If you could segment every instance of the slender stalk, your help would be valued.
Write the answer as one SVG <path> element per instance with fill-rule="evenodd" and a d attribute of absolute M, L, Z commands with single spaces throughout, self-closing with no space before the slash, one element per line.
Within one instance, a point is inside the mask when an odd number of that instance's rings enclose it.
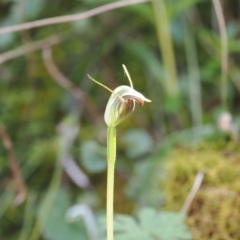
<path fill-rule="evenodd" d="M 60 161 L 57 159 L 55 164 L 55 168 L 54 172 L 50 185 L 46 194 L 46 196 L 43 201 L 39 214 L 32 231 L 29 239 L 32 240 L 38 240 L 46 223 L 50 212 L 53 205 L 58 192 L 61 180 L 62 172 Z"/>
<path fill-rule="evenodd" d="M 171 23 L 170 23 L 167 11 L 166 4 L 167 1 L 163 0 L 153 0 L 152 2 L 155 15 L 157 31 L 158 38 L 159 42 L 159 46 L 161 50 L 163 62 L 164 67 L 166 72 L 165 73 L 166 77 L 165 86 L 168 96 L 176 98 L 179 94 L 179 92 L 177 80 L 177 74 L 173 44 L 171 33 Z"/>
<path fill-rule="evenodd" d="M 201 95 L 201 91 L 200 74 L 199 69 L 197 52 L 196 47 L 195 38 L 189 25 L 185 22 L 185 48 L 187 64 L 189 79 L 189 85 L 190 105 L 192 117 L 192 123 L 193 127 L 201 126 L 202 122 L 202 116 Z M 189 20 L 191 21 L 191 16 L 189 16 Z"/>
<path fill-rule="evenodd" d="M 18 188 L 18 194 L 14 201 L 16 203 L 14 204 L 20 205 L 25 200 L 27 192 L 27 189 L 25 184 L 21 175 L 20 168 L 16 157 L 15 156 L 13 149 L 13 145 L 10 137 L 0 122 L 0 138 L 2 138 L 4 146 L 5 146 L 9 158 L 10 166 L 12 173 L 14 179 Z"/>
<path fill-rule="evenodd" d="M 19 240 L 24 240 L 29 239 L 29 235 L 31 230 L 33 219 L 34 200 L 34 196 L 29 194 L 28 195 L 24 212 L 23 219 L 23 226 L 21 230 L 20 235 L 18 239 Z"/>
<path fill-rule="evenodd" d="M 129 115 L 133 112 L 136 101 L 141 105 L 143 105 L 144 101 L 149 102 L 152 102 L 134 89 L 130 76 L 124 64 L 123 66 L 124 70 L 128 77 L 131 87 L 125 86 L 120 86 L 113 91 L 101 83 L 96 80 L 92 78 L 88 75 L 89 78 L 96 83 L 111 92 L 112 94 L 107 104 L 104 116 L 105 121 L 108 126 L 107 139 L 107 160 L 108 164 L 107 181 L 107 202 L 106 206 L 107 212 L 107 240 L 113 240 L 114 238 L 113 218 L 114 208 L 114 169 L 116 157 L 116 129 L 115 127 Z M 128 99 L 123 99 L 124 95 L 128 97 Z"/>
<path fill-rule="evenodd" d="M 212 0 L 216 13 L 218 23 L 220 32 L 221 40 L 221 66 L 222 70 L 221 79 L 221 97 L 223 108 L 223 109 L 227 109 L 228 92 L 227 88 L 228 86 L 227 85 L 228 65 L 228 39 L 227 34 L 226 25 L 224 17 L 223 9 L 219 0 Z"/>
<path fill-rule="evenodd" d="M 107 211 L 107 240 L 113 240 L 113 205 L 114 185 L 114 170 L 116 155 L 116 128 L 114 127 L 110 127 L 108 128 L 107 141 L 107 157 L 108 161 L 107 184 L 107 207 L 106 205 Z"/>
<path fill-rule="evenodd" d="M 203 171 L 199 171 L 196 176 L 194 183 L 188 195 L 186 200 L 185 200 L 184 204 L 181 209 L 181 212 L 186 213 L 190 206 L 200 187 L 202 183 L 204 177 L 204 173 Z"/>

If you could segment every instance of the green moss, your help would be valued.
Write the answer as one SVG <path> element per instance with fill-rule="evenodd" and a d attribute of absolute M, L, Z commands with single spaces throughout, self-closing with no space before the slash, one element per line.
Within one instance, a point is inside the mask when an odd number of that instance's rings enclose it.
<path fill-rule="evenodd" d="M 210 142 L 206 142 L 195 148 L 188 149 L 184 148 L 175 149 L 172 153 L 169 160 L 166 161 L 165 168 L 168 172 L 167 176 L 161 183 L 165 193 L 166 201 L 164 208 L 170 210 L 180 210 L 194 182 L 196 175 L 199 171 L 203 170 L 205 174 L 202 184 L 188 211 L 188 217 L 187 221 L 189 224 L 195 240 L 216 239 L 239 239 L 240 233 L 239 223 L 240 221 L 240 183 L 239 179 L 240 173 L 240 155 L 239 144 L 229 141 L 223 148 L 223 144 L 214 143 Z"/>

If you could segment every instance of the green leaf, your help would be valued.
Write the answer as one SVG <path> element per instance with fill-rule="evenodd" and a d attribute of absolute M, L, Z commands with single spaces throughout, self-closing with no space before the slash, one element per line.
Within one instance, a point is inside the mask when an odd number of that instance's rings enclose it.
<path fill-rule="evenodd" d="M 129 158 L 136 158 L 141 156 L 151 151 L 151 150 L 153 146 L 153 141 L 150 135 L 147 131 L 140 129 L 132 129 L 127 131 L 126 131 L 123 136 L 123 140 L 125 144 L 126 148 L 126 153 Z"/>
<path fill-rule="evenodd" d="M 86 141 L 82 143 L 81 148 L 81 158 L 83 166 L 89 171 L 93 173 L 101 172 L 105 170 L 107 165 L 106 152 L 106 148 L 101 146 L 94 141 Z"/>
<path fill-rule="evenodd" d="M 133 41 L 126 39 L 127 40 L 122 42 L 124 48 L 131 54 L 135 55 L 142 63 L 150 76 L 153 76 L 164 88 L 165 84 L 164 79 L 165 78 L 164 71 L 162 64 L 157 57 L 157 56 L 149 46 L 137 39 Z M 138 50 L 141 49 L 140 51 Z"/>
<path fill-rule="evenodd" d="M 187 225 L 184 223 L 185 219 L 185 214 L 176 212 L 167 212 L 163 211 L 159 212 L 152 208 L 144 208 L 138 212 L 136 220 L 132 216 L 126 215 L 116 215 L 114 219 L 114 239 L 117 240 L 153 240 L 188 240 L 192 239 L 192 236 L 188 229 Z"/>
<path fill-rule="evenodd" d="M 71 207 L 70 202 L 67 196 L 67 194 L 62 191 L 58 193 L 58 194 L 52 209 L 49 214 L 49 216 L 46 224 L 44 228 L 43 233 L 46 238 L 46 239 L 57 240 L 64 240 L 68 239 L 75 240 L 84 239 L 88 239 L 88 238 L 83 221 L 80 221 L 76 223 L 68 223 L 65 219 L 65 215 L 69 207 Z"/>
<path fill-rule="evenodd" d="M 154 19 L 153 11 L 151 5 L 145 4 L 135 4 L 137 5 L 133 5 L 130 7 L 126 8 L 126 11 L 130 13 L 131 14 L 136 14 L 137 16 L 141 16 L 141 18 L 145 18 L 143 19 L 150 23 L 154 23 L 155 20 Z"/>
<path fill-rule="evenodd" d="M 15 193 L 10 189 L 7 190 L 1 193 L 0 198 L 0 219 L 3 216 L 6 210 L 9 206 L 10 205 L 12 204 L 15 196 Z"/>
<path fill-rule="evenodd" d="M 131 199 L 135 201 L 135 203 L 138 207 L 142 207 L 150 205 L 150 206 L 158 208 L 162 206 L 164 201 L 163 194 L 159 188 L 159 183 L 155 179 L 161 177 L 162 173 L 159 165 L 161 160 L 158 157 L 157 161 L 152 155 L 152 157 L 145 159 L 134 164 L 133 169 L 133 173 L 127 186 L 126 191 L 127 196 Z"/>
<path fill-rule="evenodd" d="M 36 18 L 37 14 L 43 9 L 45 2 L 44 0 L 26 0 L 24 1 L 25 7 L 24 5 L 25 9 L 25 17 L 28 19 L 32 19 Z"/>
<path fill-rule="evenodd" d="M 118 215 L 115 217 L 114 226 L 115 232 L 117 233 L 115 239 L 118 240 L 126 240 L 124 239 L 133 240 L 137 239 L 140 240 L 153 240 L 153 239 L 148 233 L 143 230 L 145 229 L 140 229 L 138 225 L 135 221 L 131 216 L 123 215 Z"/>
<path fill-rule="evenodd" d="M 181 106 L 181 99 L 177 96 L 167 96 L 164 100 L 163 107 L 164 105 L 164 110 L 169 113 L 174 113 L 176 110 L 177 109 Z"/>
<path fill-rule="evenodd" d="M 183 1 L 178 1 L 174 2 L 174 6 L 172 3 L 169 3 L 168 8 L 169 11 L 168 11 L 170 19 L 171 18 L 173 18 L 186 11 L 190 8 L 198 3 L 200 3 L 205 1 L 207 0 L 187 0 Z"/>
<path fill-rule="evenodd" d="M 155 211 L 156 210 L 149 208 L 145 208 L 147 209 L 143 209 L 139 214 L 138 213 L 141 226 L 147 231 L 151 233 L 152 235 L 161 237 L 159 238 L 162 239 L 169 239 L 173 240 L 184 239 L 191 239 L 191 235 L 188 231 L 188 229 L 185 223 L 184 224 L 185 216 L 183 213 L 171 212 L 167 212 L 163 211 L 159 213 Z"/>

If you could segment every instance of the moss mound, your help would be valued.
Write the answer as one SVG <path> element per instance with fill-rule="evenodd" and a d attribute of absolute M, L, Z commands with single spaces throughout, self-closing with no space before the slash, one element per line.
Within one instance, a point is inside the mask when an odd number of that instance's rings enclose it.
<path fill-rule="evenodd" d="M 187 221 L 190 227 L 195 240 L 204 240 L 208 239 L 221 240 L 240 239 L 240 148 L 239 144 L 232 142 L 225 143 L 221 142 L 216 143 L 206 142 L 195 148 L 188 149 L 181 147 L 176 148 L 172 153 L 169 160 L 164 164 L 167 171 L 167 177 L 162 181 L 162 185 L 166 199 L 164 209 L 171 210 L 180 210 L 194 182 L 197 172 L 203 170 L 205 173 L 202 184 L 195 197 L 188 211 L 188 216 Z"/>

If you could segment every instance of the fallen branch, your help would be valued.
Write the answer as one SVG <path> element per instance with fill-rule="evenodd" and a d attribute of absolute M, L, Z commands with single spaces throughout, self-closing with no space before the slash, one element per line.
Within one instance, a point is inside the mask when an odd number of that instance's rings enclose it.
<path fill-rule="evenodd" d="M 21 175 L 18 163 L 13 151 L 12 142 L 9 136 L 0 123 L 0 137 L 2 138 L 3 142 L 4 145 L 7 151 L 10 163 L 10 167 L 12 172 L 13 177 L 16 183 L 18 190 L 18 194 L 15 199 L 14 201 L 16 205 L 20 205 L 25 199 L 27 190 Z"/>
<path fill-rule="evenodd" d="M 200 187 L 204 176 L 204 172 L 203 171 L 199 171 L 196 176 L 194 183 L 191 190 L 190 191 L 181 209 L 181 212 L 186 213 L 190 206 L 194 198 Z"/>
<path fill-rule="evenodd" d="M 20 31 L 35 28 L 44 26 L 49 25 L 66 22 L 75 21 L 91 17 L 99 14 L 105 12 L 115 9 L 123 7 L 134 4 L 146 2 L 151 1 L 149 0 L 124 0 L 126 1 L 121 1 L 108 4 L 101 6 L 85 12 L 77 14 L 50 18 L 35 21 L 7 27 L 1 28 L 0 29 L 0 35 L 3 34 L 7 34 L 5 33 Z"/>
<path fill-rule="evenodd" d="M 46 44 L 49 46 L 55 45 L 61 42 L 62 40 L 62 39 L 59 35 L 55 35 L 48 38 L 42 40 L 29 43 L 13 50 L 0 54 L 0 64 L 1 64 L 15 58 L 33 51 L 37 50 L 42 49 L 45 44 Z"/>

